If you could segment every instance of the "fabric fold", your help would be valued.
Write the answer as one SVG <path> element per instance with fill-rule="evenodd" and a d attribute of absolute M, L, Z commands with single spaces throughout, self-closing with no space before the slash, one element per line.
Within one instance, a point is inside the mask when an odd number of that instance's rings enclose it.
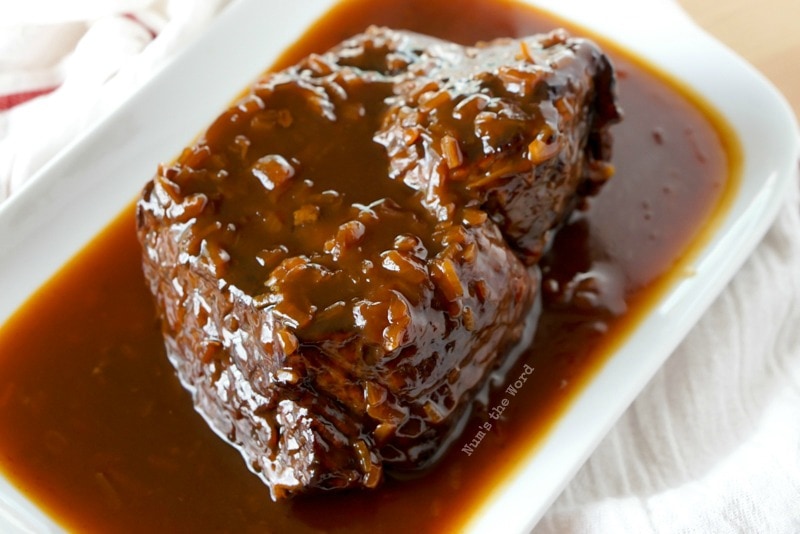
<path fill-rule="evenodd" d="M 749 260 L 608 435 L 535 529 L 536 534 L 594 532 L 759 532 L 782 533 L 800 532 L 800 253 L 800 188 L 796 180 L 777 221 Z M 113 110 L 213 21 L 229 0 L 152 0 L 80 1 L 31 0 L 0 5 L 0 201 L 14 193 L 54 155 L 98 119 Z"/>

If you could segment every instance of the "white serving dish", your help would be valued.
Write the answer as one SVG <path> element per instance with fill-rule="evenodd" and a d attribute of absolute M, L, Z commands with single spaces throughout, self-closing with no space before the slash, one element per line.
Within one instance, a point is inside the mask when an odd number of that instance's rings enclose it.
<path fill-rule="evenodd" d="M 793 113 L 778 92 L 748 65 L 697 27 L 672 0 L 604 0 L 530 0 L 537 5 L 589 29 L 631 51 L 683 83 L 713 105 L 730 124 L 741 142 L 744 156 L 741 185 L 729 212 L 691 266 L 694 275 L 676 282 L 589 383 L 514 476 L 478 510 L 469 528 L 476 532 L 489 532 L 503 524 L 505 532 L 528 532 L 603 437 L 736 272 L 772 223 L 797 167 L 800 140 Z M 132 200 L 158 161 L 168 161 L 205 126 L 333 1 L 274 2 L 236 0 L 203 36 L 111 115 L 56 157 L 31 183 L 0 209 L 0 323 L 4 322 L 28 297 Z M 0 476 L 0 532 L 57 532 L 62 530 Z"/>

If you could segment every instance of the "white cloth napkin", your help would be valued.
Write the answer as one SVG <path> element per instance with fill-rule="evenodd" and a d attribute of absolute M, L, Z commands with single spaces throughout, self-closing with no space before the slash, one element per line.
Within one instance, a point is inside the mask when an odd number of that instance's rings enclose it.
<path fill-rule="evenodd" d="M 0 1 L 0 201 L 17 189 L 57 152 L 86 128 L 113 109 L 146 81 L 208 25 L 229 0 L 35 0 L 14 1 Z M 31 96 L 41 92 L 46 95 L 25 101 Z"/>
<path fill-rule="evenodd" d="M 800 533 L 800 196 L 797 182 L 777 222 L 747 264 L 626 413 L 535 529 L 536 534 L 632 532 L 677 533 L 737 532 Z M 0 4 L 0 201 L 19 187 L 72 138 L 118 104 L 145 81 L 205 27 L 229 0 L 71 0 L 27 0 Z M 39 92 L 47 93 L 19 105 Z"/>
<path fill-rule="evenodd" d="M 611 431 L 535 529 L 535 534 L 641 532 L 668 533 L 800 533 L 800 198 L 797 181 L 777 221 L 747 263 Z"/>

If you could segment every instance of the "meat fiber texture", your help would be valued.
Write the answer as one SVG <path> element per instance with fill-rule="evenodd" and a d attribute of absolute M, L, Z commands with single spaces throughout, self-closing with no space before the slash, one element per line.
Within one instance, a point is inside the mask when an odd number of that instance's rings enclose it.
<path fill-rule="evenodd" d="M 211 429 L 240 450 L 249 468 L 263 479 L 275 500 L 310 491 L 377 487 L 387 474 L 422 470 L 435 463 L 458 435 L 493 373 L 508 367 L 527 344 L 536 321 L 539 278 L 536 263 L 562 221 L 585 194 L 593 193 L 610 175 L 608 125 L 617 120 L 612 66 L 593 43 L 558 32 L 517 40 L 507 39 L 466 47 L 407 32 L 372 27 L 326 53 L 309 56 L 293 67 L 264 75 L 172 164 L 161 166 L 138 202 L 137 221 L 145 275 L 157 303 L 169 358 Z"/>

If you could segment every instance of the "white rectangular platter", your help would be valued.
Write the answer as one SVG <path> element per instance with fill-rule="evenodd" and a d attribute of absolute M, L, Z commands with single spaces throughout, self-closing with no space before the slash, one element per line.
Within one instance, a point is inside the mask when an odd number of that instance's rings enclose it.
<path fill-rule="evenodd" d="M 632 0 L 536 0 L 531 2 L 606 37 L 688 86 L 717 109 L 737 134 L 744 153 L 741 184 L 731 208 L 692 266 L 694 274 L 675 283 L 581 393 L 513 478 L 476 513 L 470 528 L 476 532 L 491 532 L 496 525 L 504 525 L 504 532 L 528 532 L 591 452 L 726 284 L 766 232 L 781 204 L 784 190 L 795 175 L 800 145 L 794 116 L 780 95 L 753 69 L 694 25 L 671 0 Z M 238 0 L 225 11 L 208 31 L 118 109 L 49 163 L 31 183 L 0 209 L 0 324 L 135 197 L 157 162 L 170 160 L 288 45 L 333 4 L 333 0 L 305 0 L 301 2 Z M 0 532 L 57 532 L 62 530 L 5 480 L 0 478 Z"/>

